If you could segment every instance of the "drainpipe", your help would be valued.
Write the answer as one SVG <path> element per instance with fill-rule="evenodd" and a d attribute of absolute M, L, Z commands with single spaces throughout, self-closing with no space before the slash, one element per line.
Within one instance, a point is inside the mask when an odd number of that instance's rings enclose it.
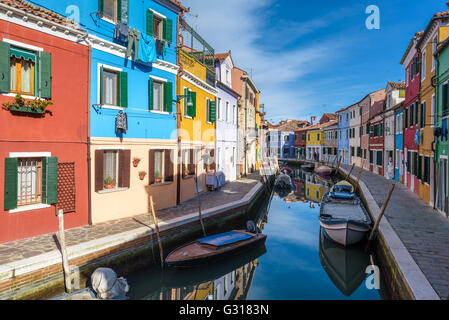
<path fill-rule="evenodd" d="M 433 203 L 433 207 L 434 211 L 436 209 L 437 195 L 437 185 L 438 187 L 437 178 L 438 180 L 437 171 L 437 149 L 436 138 L 433 134 L 432 150 L 434 153 L 434 163 L 433 174 L 434 178 L 433 185 L 434 190 L 433 199 L 434 199 Z M 435 106 L 434 115 L 434 123 L 436 127 L 436 120 L 437 114 L 436 109 L 438 104 L 437 97 L 438 99 L 439 84 L 438 86 L 439 78 L 439 56 L 440 55 L 436 54 L 436 71 L 435 78 L 436 76 L 435 96 L 436 98 L 434 108 Z"/>
<path fill-rule="evenodd" d="M 177 97 L 176 102 L 176 108 L 177 130 L 177 146 L 178 150 L 177 179 L 176 206 L 180 204 L 181 189 L 181 185 L 182 173 L 181 175 L 182 167 L 182 148 L 181 131 L 180 133 L 181 125 L 181 102 Z M 176 97 L 181 87 L 180 82 L 181 78 L 184 73 L 183 67 L 180 61 L 180 54 L 184 39 L 180 31 L 180 22 L 185 13 L 183 9 L 177 18 L 177 49 L 176 47 L 177 62 L 179 69 L 176 78 Z"/>
<path fill-rule="evenodd" d="M 245 140 L 244 138 L 245 144 L 244 148 L 245 154 L 245 168 L 244 175 L 247 176 L 247 154 L 248 136 L 247 117 L 247 90 L 248 92 L 247 85 L 247 78 L 245 78 Z"/>

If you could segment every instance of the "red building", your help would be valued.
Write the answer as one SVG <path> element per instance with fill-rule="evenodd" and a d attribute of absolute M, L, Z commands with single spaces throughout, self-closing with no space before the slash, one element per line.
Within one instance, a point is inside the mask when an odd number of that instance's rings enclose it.
<path fill-rule="evenodd" d="M 305 159 L 306 155 L 306 137 L 307 127 L 294 131 L 295 137 L 294 139 L 295 157 L 299 159 Z"/>
<path fill-rule="evenodd" d="M 0 121 L 2 125 L 0 136 L 0 173 L 3 181 L 0 185 L 0 243 L 58 231 L 57 208 L 65 211 L 65 228 L 71 228 L 88 224 L 88 137 L 89 47 L 82 42 L 84 32 L 65 18 L 22 1 L 0 0 L 0 94 Z M 47 106 L 48 101 L 54 102 Z"/>
<path fill-rule="evenodd" d="M 405 67 L 406 80 L 405 99 L 403 103 L 404 107 L 403 125 L 404 129 L 403 137 L 404 141 L 404 155 L 405 165 L 403 166 L 404 170 L 404 184 L 418 195 L 419 193 L 419 181 L 417 177 L 418 157 L 418 146 L 415 142 L 415 138 L 418 127 L 418 117 L 419 97 L 421 77 L 420 58 L 415 46 L 420 37 L 422 36 L 423 32 L 418 32 L 412 39 L 400 63 Z"/>
<path fill-rule="evenodd" d="M 334 113 L 326 113 L 321 117 L 320 122 L 320 124 L 323 124 L 328 122 L 332 120 L 337 120 L 338 118 L 338 114 Z"/>
<path fill-rule="evenodd" d="M 385 109 L 385 100 L 379 100 L 374 103 L 370 111 L 370 120 L 369 151 L 370 167 L 370 171 L 378 174 L 383 176 L 384 170 L 383 156 L 384 146 L 384 119 L 383 112 Z"/>

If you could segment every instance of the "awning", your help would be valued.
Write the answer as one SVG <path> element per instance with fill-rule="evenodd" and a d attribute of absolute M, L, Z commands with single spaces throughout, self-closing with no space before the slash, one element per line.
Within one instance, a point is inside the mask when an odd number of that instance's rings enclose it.
<path fill-rule="evenodd" d="M 10 54 L 18 59 L 28 60 L 34 62 L 36 62 L 36 55 L 33 53 L 24 49 L 22 49 L 11 47 L 10 50 Z"/>

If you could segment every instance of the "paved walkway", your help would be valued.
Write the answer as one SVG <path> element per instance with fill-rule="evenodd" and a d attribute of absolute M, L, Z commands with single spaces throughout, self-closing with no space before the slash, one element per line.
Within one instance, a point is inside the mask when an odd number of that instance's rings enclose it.
<path fill-rule="evenodd" d="M 414 193 L 401 183 L 397 183 L 391 199 L 387 208 L 385 214 L 390 224 L 397 234 L 417 264 L 441 299 L 449 299 L 449 220 L 441 215 L 428 205 Z M 368 171 L 364 170 L 360 178 L 366 185 L 376 202 L 381 207 L 384 200 L 393 181 Z M 341 167 L 347 171 L 350 171 L 350 166 L 342 164 Z M 352 175 L 357 175 L 359 168 L 355 167 Z"/>
<path fill-rule="evenodd" d="M 68 247 L 108 236 L 117 234 L 153 224 L 149 214 L 144 214 L 127 218 L 96 224 L 92 226 L 86 226 L 74 228 L 66 231 L 66 244 Z M 56 235 L 52 233 L 31 238 L 0 244 L 0 266 L 6 264 L 35 256 L 56 250 L 59 250 L 57 244 Z M 218 191 L 209 192 L 201 196 L 203 210 L 212 208 L 242 199 L 259 181 L 260 178 L 258 173 L 253 173 L 247 177 L 227 184 Z M 176 207 L 161 210 L 157 211 L 158 221 L 163 222 L 179 217 L 185 216 L 198 211 L 198 200 L 196 197 Z"/>

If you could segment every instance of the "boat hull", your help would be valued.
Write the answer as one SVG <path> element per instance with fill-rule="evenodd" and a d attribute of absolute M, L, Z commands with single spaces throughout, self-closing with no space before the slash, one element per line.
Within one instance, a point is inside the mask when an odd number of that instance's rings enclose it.
<path fill-rule="evenodd" d="M 169 254 L 165 260 L 166 265 L 170 267 L 174 267 L 187 268 L 202 265 L 222 259 L 254 248 L 265 243 L 266 235 L 262 234 L 256 234 L 254 237 L 228 246 L 215 248 L 210 248 L 210 250 L 201 250 L 201 253 L 197 255 L 186 255 L 183 257 L 179 254 L 182 252 L 188 252 L 194 250 L 198 250 L 199 245 L 196 241 L 181 247 Z"/>
<path fill-rule="evenodd" d="M 344 246 L 347 246 L 355 244 L 365 239 L 371 227 L 368 224 L 347 220 L 346 221 L 330 220 L 320 218 L 320 224 L 323 229 L 325 236 L 329 239 L 335 242 Z"/>

